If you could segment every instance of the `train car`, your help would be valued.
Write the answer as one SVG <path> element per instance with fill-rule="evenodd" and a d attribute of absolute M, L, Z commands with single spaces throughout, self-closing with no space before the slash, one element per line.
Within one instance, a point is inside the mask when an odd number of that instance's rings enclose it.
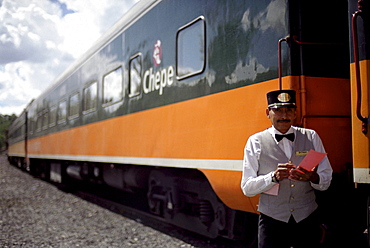
<path fill-rule="evenodd" d="M 28 158 L 26 157 L 27 151 L 27 112 L 24 110 L 11 125 L 8 130 L 7 141 L 8 147 L 7 151 L 9 159 L 9 162 L 23 169 L 27 169 L 26 167 L 28 163 L 25 160 Z"/>
<path fill-rule="evenodd" d="M 106 184 L 112 187 L 136 194 L 140 191 L 146 199 L 149 211 L 171 223 L 212 238 L 220 236 L 232 239 L 255 235 L 258 196 L 250 198 L 243 195 L 240 186 L 244 145 L 249 136 L 272 125 L 265 114 L 267 92 L 279 89 L 292 89 L 297 91 L 298 111 L 297 126 L 315 129 L 322 138 L 334 171 L 333 184 L 330 191 L 318 194 L 327 221 L 344 227 L 337 215 L 348 211 L 343 201 L 343 192 L 352 192 L 352 143 L 351 120 L 351 96 L 349 58 L 348 2 L 344 0 L 310 1 L 266 0 L 262 1 L 200 0 L 192 1 L 170 0 L 141 0 L 105 35 L 91 49 L 60 76 L 49 89 L 31 103 L 10 130 L 12 141 L 9 148 L 9 158 L 25 162 L 30 172 L 57 183 L 66 183 L 72 179 Z M 17 137 L 17 123 L 23 123 L 24 133 Z M 336 11 L 325 11 L 334 7 Z"/>

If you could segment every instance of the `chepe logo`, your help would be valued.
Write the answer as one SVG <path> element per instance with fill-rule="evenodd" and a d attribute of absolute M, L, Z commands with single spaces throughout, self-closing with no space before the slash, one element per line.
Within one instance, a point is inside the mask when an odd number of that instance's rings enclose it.
<path fill-rule="evenodd" d="M 166 86 L 171 86 L 174 80 L 174 66 L 170 66 L 166 68 L 156 68 L 152 67 L 148 69 L 144 72 L 143 79 L 143 90 L 146 95 L 151 92 L 158 91 L 159 95 L 162 95 L 164 90 Z M 161 64 L 162 60 L 162 44 L 160 40 L 157 40 L 154 45 L 153 56 L 153 64 L 157 67 Z"/>
<path fill-rule="evenodd" d="M 153 57 L 153 61 L 155 65 L 155 66 L 159 66 L 161 64 L 162 58 L 162 50 L 161 41 L 159 40 L 158 39 L 154 45 Z"/>

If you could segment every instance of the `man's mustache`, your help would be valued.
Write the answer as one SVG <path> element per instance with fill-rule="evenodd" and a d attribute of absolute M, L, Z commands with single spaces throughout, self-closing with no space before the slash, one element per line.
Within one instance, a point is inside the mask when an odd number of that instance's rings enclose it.
<path fill-rule="evenodd" d="M 276 121 L 278 122 L 282 122 L 287 123 L 291 122 L 291 120 L 287 119 L 284 119 Z"/>

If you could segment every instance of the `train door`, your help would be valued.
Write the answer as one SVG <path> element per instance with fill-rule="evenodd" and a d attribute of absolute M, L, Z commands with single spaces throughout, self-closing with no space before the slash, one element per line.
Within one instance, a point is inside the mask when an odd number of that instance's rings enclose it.
<path fill-rule="evenodd" d="M 350 62 L 351 95 L 352 119 L 352 132 L 353 154 L 353 177 L 361 198 L 364 199 L 360 207 L 361 211 L 365 209 L 366 196 L 367 198 L 367 234 L 370 229 L 370 193 L 369 189 L 370 177 L 370 134 L 369 130 L 370 110 L 370 57 L 370 0 L 349 0 L 349 16 L 351 31 L 350 35 L 351 39 L 350 49 L 351 53 Z M 369 233 L 367 236 L 367 245 L 370 247 Z M 364 213 L 362 220 L 365 222 L 366 213 Z"/>
<path fill-rule="evenodd" d="M 352 0 L 350 3 L 351 25 L 352 30 L 351 49 L 351 83 L 352 105 L 352 122 L 353 144 L 354 182 L 357 183 L 370 183 L 370 134 L 368 125 L 369 120 L 370 102 L 369 93 L 370 73 L 370 27 L 369 14 L 365 4 L 369 4 L 370 1 L 360 1 L 363 5 L 357 6 L 357 0 Z"/>
<path fill-rule="evenodd" d="M 350 99 L 350 90 L 348 60 L 348 40 L 347 1 L 343 0 L 322 1 L 315 0 L 311 1 L 290 1 L 290 36 L 287 41 L 290 47 L 291 73 L 295 81 L 290 88 L 296 89 L 299 97 L 298 108 L 299 117 L 297 125 L 316 130 L 323 141 L 335 174 L 346 173 L 351 160 L 351 144 Z M 323 11 L 335 5 L 335 11 Z"/>

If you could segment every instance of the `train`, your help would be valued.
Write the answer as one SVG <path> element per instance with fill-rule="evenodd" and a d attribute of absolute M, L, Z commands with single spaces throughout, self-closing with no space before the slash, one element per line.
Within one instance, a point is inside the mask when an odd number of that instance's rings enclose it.
<path fill-rule="evenodd" d="M 258 197 L 244 197 L 240 187 L 244 146 L 249 136 L 272 125 L 265 115 L 267 92 L 279 89 L 291 89 L 297 92 L 297 117 L 295 125 L 316 130 L 322 139 L 333 169 L 333 181 L 328 191 L 316 193 L 327 227 L 328 237 L 343 243 L 343 234 L 352 237 L 362 236 L 368 226 L 367 215 L 370 177 L 369 101 L 370 54 L 368 0 L 330 0 L 326 1 L 310 0 L 239 0 L 141 0 L 128 12 L 91 48 L 54 81 L 48 89 L 30 103 L 9 128 L 8 139 L 8 156 L 10 161 L 34 175 L 61 185 L 75 180 L 104 185 L 124 191 L 142 195 L 150 213 L 170 223 L 211 238 L 223 237 L 229 239 L 254 238 L 256 234 Z"/>

